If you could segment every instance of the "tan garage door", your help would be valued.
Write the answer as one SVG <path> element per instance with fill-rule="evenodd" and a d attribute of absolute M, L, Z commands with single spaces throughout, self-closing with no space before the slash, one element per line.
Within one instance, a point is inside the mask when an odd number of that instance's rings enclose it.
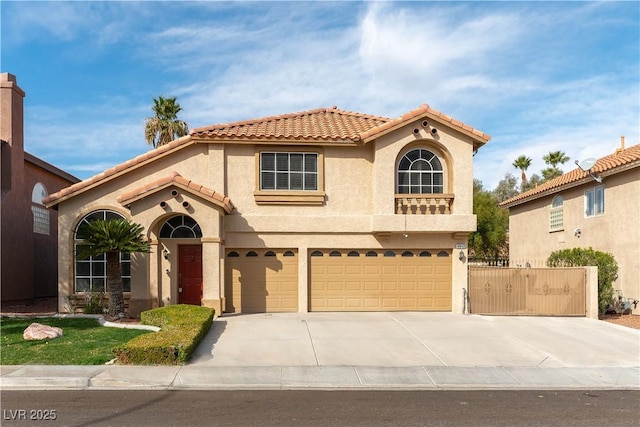
<path fill-rule="evenodd" d="M 451 251 L 415 250 L 388 251 L 374 250 L 318 250 L 311 251 L 310 304 L 310 311 L 450 311 L 452 286 L 451 275 Z"/>
<path fill-rule="evenodd" d="M 266 312 L 296 312 L 298 308 L 298 259 L 296 250 L 284 249 L 230 249 L 226 251 L 225 272 L 225 312 L 261 313 Z"/>

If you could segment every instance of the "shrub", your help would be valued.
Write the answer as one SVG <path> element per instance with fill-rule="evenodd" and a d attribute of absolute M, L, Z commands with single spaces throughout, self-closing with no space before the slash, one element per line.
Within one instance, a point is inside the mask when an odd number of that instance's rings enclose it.
<path fill-rule="evenodd" d="M 612 301 L 614 292 L 613 283 L 618 278 L 618 265 L 613 256 L 609 253 L 594 250 L 591 248 L 587 249 L 581 248 L 574 248 L 570 249 L 559 250 L 552 253 L 547 260 L 548 267 L 579 266 L 598 266 L 598 304 L 600 313 L 604 313 L 609 305 Z"/>
<path fill-rule="evenodd" d="M 212 326 L 215 310 L 205 307 L 179 304 L 155 309 L 141 313 L 141 324 L 157 326 L 162 329 L 154 334 L 141 335 L 121 346 L 114 348 L 114 353 L 120 364 L 158 364 L 173 365 L 188 362 L 196 348 Z"/>

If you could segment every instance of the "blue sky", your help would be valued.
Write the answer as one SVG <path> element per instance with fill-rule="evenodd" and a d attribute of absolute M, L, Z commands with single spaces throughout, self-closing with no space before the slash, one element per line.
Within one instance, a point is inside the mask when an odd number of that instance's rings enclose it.
<path fill-rule="evenodd" d="M 560 149 L 572 158 L 562 169 L 574 169 L 573 160 L 612 154 L 624 134 L 627 146 L 640 143 L 640 2 L 630 2 L 153 2 L 17 2 L 1 1 L 1 71 L 15 74 L 25 93 L 25 150 L 83 179 L 151 149 L 144 141 L 144 118 L 150 116 L 154 96 L 177 96 L 183 110 L 179 117 L 195 127 L 336 105 L 343 109 L 394 118 L 424 103 L 493 136 L 474 158 L 474 175 L 491 190 L 507 172 L 520 176 L 511 164 L 522 153 L 534 159 L 528 175 L 543 169 L 542 155 Z"/>

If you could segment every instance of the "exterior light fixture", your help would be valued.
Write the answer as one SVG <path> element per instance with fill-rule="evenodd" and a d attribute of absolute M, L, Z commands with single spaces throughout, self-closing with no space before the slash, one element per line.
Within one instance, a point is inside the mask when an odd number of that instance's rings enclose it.
<path fill-rule="evenodd" d="M 465 258 L 465 255 L 463 251 L 461 250 L 460 249 L 459 256 L 459 260 L 463 262 L 464 262 Z"/>

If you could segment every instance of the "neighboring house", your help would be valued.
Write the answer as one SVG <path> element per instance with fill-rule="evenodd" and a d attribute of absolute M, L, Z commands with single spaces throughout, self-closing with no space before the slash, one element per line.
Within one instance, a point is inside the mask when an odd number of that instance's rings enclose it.
<path fill-rule="evenodd" d="M 523 263 L 530 261 L 537 264 L 546 260 L 553 251 L 578 247 L 587 248 L 612 253 L 619 266 L 618 280 L 614 284 L 614 289 L 620 289 L 625 296 L 640 299 L 640 144 L 625 148 L 623 138 L 621 147 L 612 154 L 598 159 L 590 169 L 591 176 L 580 168 L 574 170 L 503 202 L 501 206 L 509 209 L 510 260 L 512 265 L 516 262 Z"/>
<path fill-rule="evenodd" d="M 75 232 L 89 219 L 124 217 L 145 227 L 153 252 L 122 258 L 125 289 L 131 316 L 149 308 L 175 303 L 202 304 L 223 312 L 383 311 L 404 310 L 462 311 L 464 291 L 467 287 L 466 244 L 470 232 L 476 231 L 476 218 L 472 211 L 472 155 L 491 137 L 424 105 L 398 118 L 392 119 L 346 111 L 334 107 L 192 129 L 190 134 L 49 196 L 44 203 L 59 210 L 59 309 L 64 309 L 66 295 L 104 289 L 105 273 L 103 258 L 74 261 Z"/>
<path fill-rule="evenodd" d="M 49 194 L 80 181 L 77 178 L 24 151 L 23 106 L 25 93 L 17 84 L 15 76 L 8 73 L 0 73 L 0 88 L 1 192 L 0 212 L 1 280 L 1 301 L 25 300 L 40 297 L 57 297 L 58 270 L 57 251 L 58 247 L 57 222 L 57 212 L 44 208 L 43 199 Z"/>

